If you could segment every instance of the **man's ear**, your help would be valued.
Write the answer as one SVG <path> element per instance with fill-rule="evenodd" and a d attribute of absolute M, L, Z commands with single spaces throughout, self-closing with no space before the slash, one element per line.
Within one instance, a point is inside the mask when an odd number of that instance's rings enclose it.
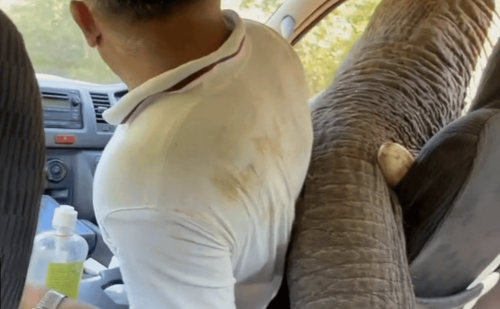
<path fill-rule="evenodd" d="M 70 8 L 73 18 L 82 31 L 86 39 L 89 46 L 94 48 L 98 43 L 98 41 L 101 35 L 91 11 L 87 4 L 85 2 L 78 0 L 72 0 L 70 4 Z"/>

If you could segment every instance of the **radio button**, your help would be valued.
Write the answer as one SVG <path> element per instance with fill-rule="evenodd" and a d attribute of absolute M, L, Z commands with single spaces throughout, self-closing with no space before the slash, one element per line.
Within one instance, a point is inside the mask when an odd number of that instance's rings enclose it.
<path fill-rule="evenodd" d="M 57 122 L 57 126 L 58 125 L 62 127 L 66 127 L 64 126 L 68 124 L 68 122 L 64 121 L 64 118 L 62 119 L 59 118 Z"/>
<path fill-rule="evenodd" d="M 53 165 L 50 170 L 54 175 L 58 175 L 60 174 L 62 170 L 60 166 L 58 165 Z"/>
<path fill-rule="evenodd" d="M 44 119 L 55 119 L 56 117 L 50 113 L 44 113 Z"/>
<path fill-rule="evenodd" d="M 72 135 L 68 135 L 64 134 L 65 135 L 56 135 L 55 139 L 55 143 L 58 144 L 64 144 L 68 145 L 75 144 L 76 142 L 76 136 Z"/>
<path fill-rule="evenodd" d="M 47 120 L 45 121 L 44 122 L 45 125 L 54 126 L 58 124 L 58 122 L 56 121 Z"/>
<path fill-rule="evenodd" d="M 46 176 L 49 181 L 54 182 L 59 182 L 63 180 L 66 177 L 67 171 L 66 167 L 62 161 L 58 159 L 52 159 L 47 162 L 46 171 Z"/>

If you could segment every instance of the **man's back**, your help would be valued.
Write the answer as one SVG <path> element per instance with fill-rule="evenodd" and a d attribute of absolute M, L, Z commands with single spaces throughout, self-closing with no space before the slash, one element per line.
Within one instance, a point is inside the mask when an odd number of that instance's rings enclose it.
<path fill-rule="evenodd" d="M 242 22 L 234 12 L 225 12 L 229 25 L 234 31 L 218 51 L 149 80 L 132 91 L 104 115 L 110 123 L 121 124 L 104 152 L 97 171 L 94 192 L 95 210 L 106 240 L 120 261 L 132 309 L 142 308 L 264 308 L 278 291 L 283 273 L 285 255 L 294 217 L 294 204 L 305 178 L 312 146 L 312 128 L 308 104 L 308 93 L 300 61 L 290 46 L 270 29 L 253 22 Z M 201 76 L 185 84 L 193 74 Z"/>

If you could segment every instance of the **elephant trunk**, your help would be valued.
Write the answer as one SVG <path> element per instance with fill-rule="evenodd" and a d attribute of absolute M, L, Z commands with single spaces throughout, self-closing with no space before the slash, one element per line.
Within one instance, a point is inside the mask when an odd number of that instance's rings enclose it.
<path fill-rule="evenodd" d="M 474 69 L 483 49 L 494 12 L 494 0 L 472 1 L 447 0 L 385 0 L 378 8 L 369 27 L 341 68 L 333 84 L 314 106 L 313 115 L 315 138 L 311 164 L 303 195 L 297 206 L 296 224 L 290 250 L 288 276 L 292 308 L 415 308 L 415 300 L 406 256 L 400 205 L 387 186 L 376 161 L 377 150 L 383 142 L 390 141 L 401 143 L 416 154 L 426 141 L 441 128 L 459 116 L 465 104 L 466 91 Z"/>

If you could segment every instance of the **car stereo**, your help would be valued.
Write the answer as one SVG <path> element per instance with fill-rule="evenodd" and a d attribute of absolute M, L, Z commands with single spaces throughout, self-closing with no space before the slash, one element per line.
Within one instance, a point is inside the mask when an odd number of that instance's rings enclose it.
<path fill-rule="evenodd" d="M 79 129 L 83 128 L 82 109 L 82 102 L 79 91 L 75 90 L 68 90 L 48 88 L 43 88 L 42 86 L 41 90 L 44 119 L 44 128 L 51 128 Z"/>

